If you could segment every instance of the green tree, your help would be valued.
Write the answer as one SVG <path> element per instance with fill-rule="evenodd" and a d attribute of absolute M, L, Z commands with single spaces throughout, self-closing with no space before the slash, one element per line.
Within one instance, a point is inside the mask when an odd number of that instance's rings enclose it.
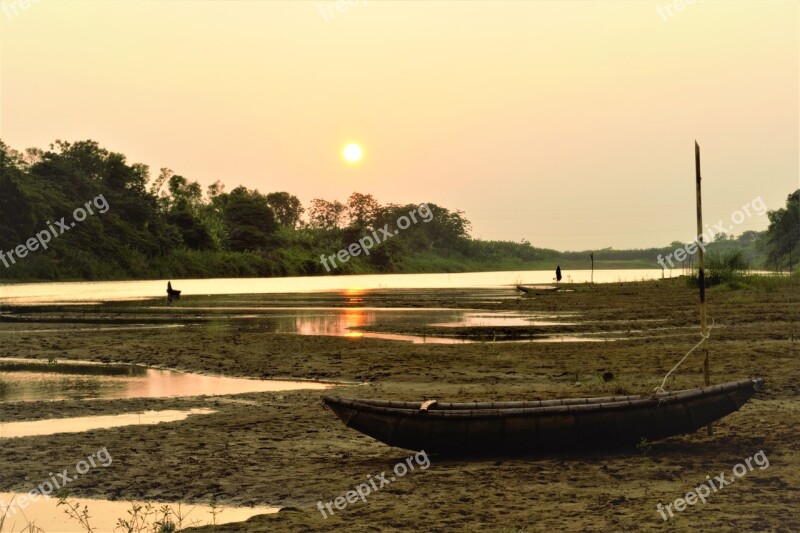
<path fill-rule="evenodd" d="M 800 188 L 787 196 L 786 207 L 774 211 L 767 212 L 770 222 L 767 231 L 768 235 L 767 240 L 769 262 L 777 266 L 786 265 L 791 269 L 797 264 L 800 257 Z"/>
<path fill-rule="evenodd" d="M 346 207 L 341 202 L 337 201 L 330 202 L 323 199 L 312 199 L 309 211 L 309 226 L 315 229 L 320 229 L 327 230 L 340 228 L 341 226 Z"/>
<path fill-rule="evenodd" d="M 241 186 L 232 190 L 227 196 L 223 212 L 223 219 L 226 231 L 228 249 L 235 251 L 253 251 L 265 249 L 269 243 L 278 226 L 275 216 L 267 201 L 266 197 L 256 190 L 251 191 Z"/>
<path fill-rule="evenodd" d="M 26 175 L 25 164 L 18 153 L 0 141 L 0 249 L 7 250 L 21 243 L 39 229 L 36 225 L 51 214 L 45 199 L 43 185 L 34 182 Z"/>
<path fill-rule="evenodd" d="M 206 220 L 208 216 L 208 211 L 203 202 L 201 185 L 197 182 L 190 182 L 181 175 L 170 175 L 171 171 L 165 172 L 163 168 L 159 180 L 169 175 L 167 181 L 170 196 L 168 202 L 166 221 L 178 228 L 184 245 L 192 249 L 214 249 L 218 243 L 213 237 Z"/>
<path fill-rule="evenodd" d="M 350 226 L 355 228 L 364 229 L 373 228 L 381 207 L 377 200 L 371 195 L 353 192 L 348 199 L 346 208 Z"/>
<path fill-rule="evenodd" d="M 273 192 L 266 196 L 267 202 L 273 211 L 278 222 L 282 226 L 293 229 L 297 228 L 300 223 L 304 209 L 298 198 L 286 192 Z"/>

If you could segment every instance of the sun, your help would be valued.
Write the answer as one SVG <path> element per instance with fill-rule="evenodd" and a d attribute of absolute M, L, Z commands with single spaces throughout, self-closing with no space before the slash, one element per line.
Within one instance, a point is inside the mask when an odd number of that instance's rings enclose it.
<path fill-rule="evenodd" d="M 362 148 L 357 144 L 349 144 L 343 148 L 343 155 L 346 160 L 351 163 L 355 163 L 362 159 L 363 152 Z"/>

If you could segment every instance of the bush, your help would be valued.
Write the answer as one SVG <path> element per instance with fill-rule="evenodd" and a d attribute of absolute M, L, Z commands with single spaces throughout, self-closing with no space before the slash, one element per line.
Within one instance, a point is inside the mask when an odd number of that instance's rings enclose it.
<path fill-rule="evenodd" d="M 734 288 L 741 280 L 744 274 L 749 268 L 749 264 L 743 251 L 738 249 L 731 249 L 723 252 L 717 252 L 713 251 L 708 254 L 705 260 L 705 270 L 704 274 L 706 287 L 722 284 L 727 284 Z M 696 270 L 690 277 L 690 283 L 694 286 L 698 286 L 699 282 Z"/>

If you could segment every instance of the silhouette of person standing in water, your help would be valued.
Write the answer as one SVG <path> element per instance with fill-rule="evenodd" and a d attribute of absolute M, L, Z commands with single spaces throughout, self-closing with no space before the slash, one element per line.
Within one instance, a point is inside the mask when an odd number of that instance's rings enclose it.
<path fill-rule="evenodd" d="M 557 283 L 561 281 L 562 277 L 560 266 L 561 265 L 557 265 L 556 272 L 556 279 Z"/>

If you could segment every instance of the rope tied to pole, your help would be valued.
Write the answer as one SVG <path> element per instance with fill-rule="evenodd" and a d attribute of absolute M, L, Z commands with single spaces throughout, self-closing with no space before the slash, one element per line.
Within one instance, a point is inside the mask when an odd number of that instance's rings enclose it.
<path fill-rule="evenodd" d="M 656 387 L 654 390 L 655 394 L 665 393 L 666 391 L 664 387 L 668 378 L 688 357 L 693 352 L 704 343 L 708 340 L 711 334 L 711 330 L 714 326 L 714 319 L 712 316 L 712 322 L 706 334 L 701 333 L 701 340 L 683 356 L 683 357 L 665 376 L 660 386 Z"/>

